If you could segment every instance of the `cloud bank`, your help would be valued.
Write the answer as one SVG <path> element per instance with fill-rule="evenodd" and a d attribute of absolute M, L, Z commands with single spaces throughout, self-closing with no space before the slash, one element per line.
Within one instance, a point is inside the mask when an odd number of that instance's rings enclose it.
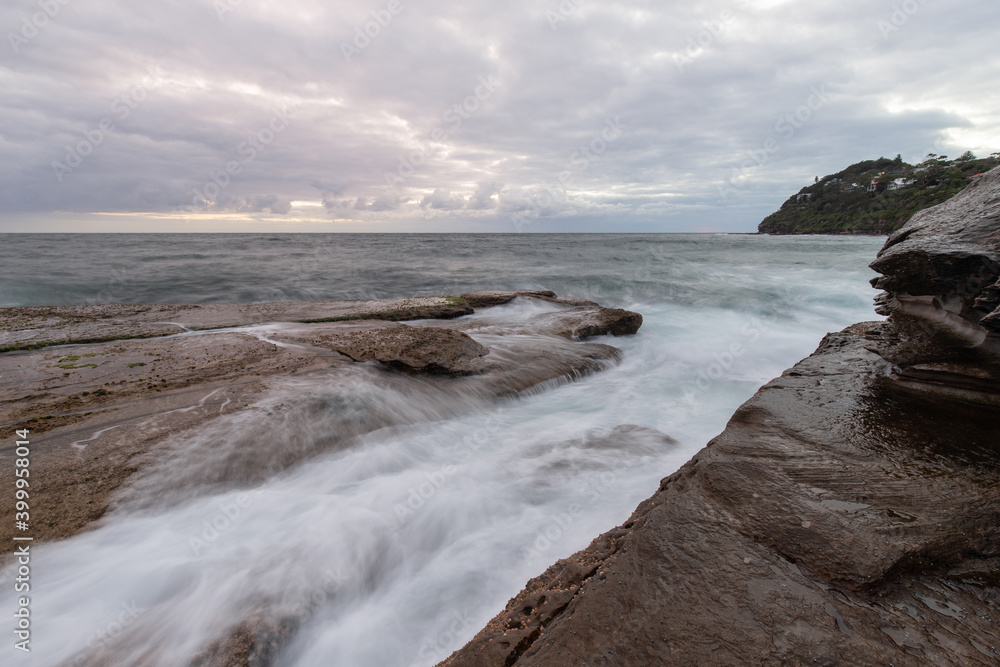
<path fill-rule="evenodd" d="M 716 2 L 545 0 L 443 2 L 436 0 L 346 0 L 336 3 L 301 0 L 166 0 L 139 4 L 121 0 L 19 0 L 0 7 L 0 89 L 0 231 L 30 228 L 96 229 L 113 219 L 115 230 L 268 229 L 322 231 L 753 231 L 760 219 L 801 186 L 858 160 L 885 155 L 917 160 L 928 152 L 1000 151 L 1000 57 L 994 48 L 1000 6 L 987 0 L 809 3 L 804 0 L 720 0 Z"/>

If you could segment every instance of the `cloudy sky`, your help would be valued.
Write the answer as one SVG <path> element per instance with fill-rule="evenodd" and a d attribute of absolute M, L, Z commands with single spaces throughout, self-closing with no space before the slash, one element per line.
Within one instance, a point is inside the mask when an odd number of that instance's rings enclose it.
<path fill-rule="evenodd" d="M 1000 4 L 993 0 L 722 0 L 699 2 L 664 0 L 446 0 L 5 0 L 0 9 L 0 231 L 667 231 L 754 231 L 759 220 L 813 178 L 879 155 L 917 161 L 928 152 L 985 154 L 1000 150 Z"/>

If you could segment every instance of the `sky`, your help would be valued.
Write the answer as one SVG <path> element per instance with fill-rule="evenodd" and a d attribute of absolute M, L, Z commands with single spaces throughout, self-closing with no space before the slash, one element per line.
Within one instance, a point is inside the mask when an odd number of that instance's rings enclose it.
<path fill-rule="evenodd" d="M 931 152 L 956 157 L 967 149 L 982 156 L 1000 150 L 1000 4 L 993 0 L 721 0 L 714 2 L 583 0 L 337 0 L 3 0 L 0 20 L 0 232 L 748 232 L 800 187 L 861 160 L 898 154 L 915 163 Z"/>

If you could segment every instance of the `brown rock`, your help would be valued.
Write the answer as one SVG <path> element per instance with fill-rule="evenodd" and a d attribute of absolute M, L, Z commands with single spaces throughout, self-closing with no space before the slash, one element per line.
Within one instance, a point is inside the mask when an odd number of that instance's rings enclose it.
<path fill-rule="evenodd" d="M 388 328 L 371 328 L 333 333 L 325 337 L 324 344 L 356 361 L 379 361 L 399 370 L 446 374 L 467 374 L 479 370 L 473 362 L 490 351 L 462 332 L 433 327 L 417 327 L 399 326 Z"/>
<path fill-rule="evenodd" d="M 269 303 L 186 305 L 142 305 L 120 304 L 81 306 L 27 307 L 0 308 L 0 353 L 10 350 L 37 349 L 47 346 L 73 343 L 86 344 L 136 338 L 150 338 L 180 333 L 186 330 L 210 330 L 276 322 L 294 322 L 309 323 L 366 320 L 399 321 L 423 319 L 450 319 L 475 312 L 470 305 L 440 297 L 414 297 L 406 298 L 358 301 L 277 302 Z"/>
<path fill-rule="evenodd" d="M 294 632 L 298 624 L 297 619 L 288 619 L 278 622 L 270 620 L 261 615 L 255 615 L 236 626 L 226 638 L 214 641 L 200 654 L 191 661 L 190 667 L 269 667 L 274 664 L 278 653 Z"/>
<path fill-rule="evenodd" d="M 33 519 L 35 540 L 54 540 L 75 534 L 118 504 L 168 503 L 219 485 L 229 488 L 257 481 L 319 453 L 347 446 L 362 433 L 397 423 L 398 415 L 375 404 L 343 416 L 307 399 L 291 405 L 256 404 L 295 373 L 325 373 L 336 386 L 340 372 L 357 379 L 355 369 L 348 373 L 352 358 L 378 360 L 406 371 L 438 372 L 466 377 L 384 377 L 379 380 L 404 391 L 419 379 L 421 390 L 451 396 L 453 406 L 517 394 L 546 383 L 568 382 L 613 366 L 622 354 L 612 346 L 575 342 L 552 336 L 485 336 L 492 353 L 464 333 L 439 329 L 459 322 L 438 319 L 419 329 L 385 320 L 390 317 L 439 315 L 445 318 L 472 311 L 470 306 L 435 297 L 378 301 L 194 306 L 141 306 L 128 305 L 0 309 L 0 345 L 43 346 L 40 350 L 0 353 L 0 372 L 8 381 L 0 387 L 0 437 L 10 442 L 16 429 L 29 429 L 33 450 Z M 274 410 L 279 418 L 266 420 L 268 435 L 237 430 L 227 433 L 227 447 L 211 447 L 198 461 L 185 454 L 186 443 L 208 428 L 211 420 L 241 410 Z M 284 318 L 333 320 L 319 323 L 286 323 L 249 331 L 208 331 L 221 326 L 280 321 Z M 63 347 L 43 347 L 49 343 L 93 336 L 112 338 L 135 336 L 146 338 Z M 14 549 L 12 524 L 0 527 L 0 554 Z M 0 452 L 0 465 L 13 470 L 13 447 Z M 318 438 L 304 426 L 325 419 L 324 437 Z M 13 513 L 14 496 L 0 497 L 0 512 Z M 207 330 L 179 337 L 162 336 L 182 331 L 182 326 Z M 270 446 L 278 439 L 288 446 Z M 350 404 L 352 395 L 339 397 Z"/>
<path fill-rule="evenodd" d="M 574 339 L 582 339 L 605 335 L 621 336 L 636 334 L 643 322 L 641 314 L 621 309 L 579 307 L 539 316 L 531 322 L 548 333 Z"/>
<path fill-rule="evenodd" d="M 1000 332 L 1000 175 L 999 167 L 990 171 L 947 202 L 915 214 L 907 224 L 891 236 L 871 266 L 884 276 L 873 281 L 875 286 L 887 292 L 879 298 L 879 313 L 889 315 L 896 313 L 947 323 L 954 333 L 976 346 L 985 342 L 996 351 L 1000 346 L 992 338 Z"/>
<path fill-rule="evenodd" d="M 480 291 L 461 294 L 458 298 L 460 298 L 473 308 L 481 308 L 499 305 L 507 303 L 519 296 L 551 299 L 556 298 L 556 294 L 551 291 L 513 290 L 505 291 Z"/>
<path fill-rule="evenodd" d="M 32 529 L 36 542 L 70 536 L 105 513 L 110 495 L 138 469 L 143 455 L 159 446 L 169 435 L 190 429 L 193 434 L 206 422 L 242 408 L 255 401 L 266 389 L 266 378 L 329 367 L 329 360 L 298 350 L 280 347 L 243 333 L 223 332 L 179 338 L 135 340 L 0 354 L 0 374 L 8 381 L 0 386 L 0 440 L 11 443 L 16 429 L 27 429 L 32 446 Z M 13 524 L 0 525 L 0 553 L 14 550 Z M 14 470 L 14 449 L 0 449 L 0 465 Z M 0 495 L 0 512 L 13 513 L 15 497 Z"/>

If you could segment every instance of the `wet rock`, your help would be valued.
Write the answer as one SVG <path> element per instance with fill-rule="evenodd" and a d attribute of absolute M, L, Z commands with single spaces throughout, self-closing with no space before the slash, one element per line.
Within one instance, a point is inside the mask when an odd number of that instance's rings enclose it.
<path fill-rule="evenodd" d="M 890 237 L 871 267 L 883 275 L 873 285 L 886 291 L 876 297 L 877 311 L 891 318 L 899 343 L 887 357 L 899 370 L 891 375 L 898 388 L 927 395 L 938 395 L 981 404 L 997 404 L 996 379 L 989 369 L 1000 361 L 1000 209 L 1000 167 L 989 172 L 948 202 L 916 214 L 904 227 Z"/>
<path fill-rule="evenodd" d="M 667 447 L 671 447 L 679 444 L 677 440 L 670 436 L 656 429 L 641 426 L 633 424 L 622 424 L 612 429 L 606 438 L 599 439 L 598 442 L 602 440 L 609 441 L 628 440 L 637 442 L 655 444 L 658 448 Z"/>
<path fill-rule="evenodd" d="M 376 301 L 186 306 L 96 306 L 53 308 L 0 309 L 5 339 L 39 350 L 0 353 L 0 373 L 10 381 L 0 387 L 0 437 L 11 439 L 16 429 L 30 428 L 37 448 L 31 466 L 45 482 L 34 489 L 37 539 L 50 540 L 71 536 L 120 505 L 153 506 L 211 490 L 249 485 L 316 454 L 347 447 L 363 433 L 399 423 L 402 412 L 367 398 L 359 382 L 399 393 L 419 392 L 451 410 L 478 409 L 486 402 L 573 381 L 616 365 L 622 353 L 612 346 L 566 340 L 524 323 L 475 333 L 477 341 L 458 328 L 470 318 L 453 319 L 452 315 L 472 312 L 470 305 L 436 297 Z M 212 446 L 193 458 L 187 450 L 219 418 L 243 411 L 267 412 L 267 435 L 226 425 L 225 447 Z M 332 389 L 320 397 L 300 396 L 293 406 L 267 399 L 297 374 L 328 375 Z M 47 343 L 96 334 L 113 338 L 142 334 L 147 338 L 52 349 Z M 353 364 L 352 359 L 381 361 L 406 373 L 379 373 Z M 0 554 L 13 550 L 13 525 L 0 526 Z M 436 314 L 450 319 L 424 319 L 409 326 L 387 319 Z M 224 324 L 269 323 L 235 331 L 213 331 Z M 561 310 L 568 306 L 546 291 L 539 297 Z M 13 512 L 14 496 L 0 497 L 0 511 Z M 0 453 L 0 464 L 13 466 L 13 448 Z M 186 328 L 201 328 L 195 335 L 167 337 Z M 308 427 L 323 422 L 319 434 Z M 508 319 L 498 311 L 498 323 Z"/>
<path fill-rule="evenodd" d="M 142 456 L 162 443 L 166 435 L 190 430 L 194 434 L 207 422 L 251 405 L 266 389 L 266 378 L 327 369 L 331 359 L 266 342 L 245 333 L 221 332 L 187 337 L 136 340 L 0 354 L 0 375 L 7 381 L 0 385 L 0 439 L 11 442 L 16 429 L 30 429 L 32 442 L 38 445 L 32 456 L 32 473 L 45 481 L 32 488 L 35 542 L 69 537 L 105 513 L 110 495 L 141 466 Z M 14 550 L 13 526 L 0 525 L 0 553 Z M 0 497 L 0 512 L 14 511 L 15 497 Z M 14 450 L 0 451 L 0 465 L 13 465 Z"/>
<path fill-rule="evenodd" d="M 620 362 L 623 353 L 617 348 L 603 344 L 575 342 L 547 335 L 523 335 L 508 337 L 500 335 L 480 335 L 480 340 L 489 346 L 490 354 L 478 360 L 477 368 L 480 374 L 466 380 L 470 391 L 477 392 L 487 391 L 490 396 L 513 396 L 574 381 L 608 369 Z"/>
<path fill-rule="evenodd" d="M 521 290 L 513 291 L 477 292 L 464 294 L 461 298 L 481 309 L 508 304 L 516 299 L 533 302 L 547 312 L 508 318 L 496 315 L 486 318 L 464 318 L 447 322 L 429 323 L 425 326 L 438 326 L 471 333 L 542 334 L 578 340 L 606 335 L 620 336 L 636 334 L 642 324 L 642 317 L 639 313 L 616 308 L 605 308 L 594 302 L 583 299 L 556 296 L 554 292 Z"/>
<path fill-rule="evenodd" d="M 368 328 L 328 333 L 317 342 L 349 357 L 355 361 L 377 361 L 403 371 L 460 375 L 480 371 L 481 367 L 474 363 L 490 351 L 464 333 L 435 327 L 412 327 L 401 325 L 396 327 Z"/>
<path fill-rule="evenodd" d="M 583 339 L 605 335 L 619 336 L 636 334 L 642 324 L 642 316 L 638 313 L 621 309 L 582 307 L 539 316 L 533 320 L 532 324 L 548 333 L 574 339 Z"/>
<path fill-rule="evenodd" d="M 481 291 L 465 293 L 458 296 L 466 303 L 473 308 L 481 308 L 505 304 L 520 296 L 552 299 L 556 298 L 556 294 L 551 291 L 513 290 L 505 291 Z"/>
<path fill-rule="evenodd" d="M 214 641 L 200 654 L 191 661 L 190 667 L 269 667 L 274 664 L 278 653 L 294 632 L 298 625 L 297 619 L 288 618 L 283 621 L 273 621 L 260 614 L 246 620 L 234 628 L 227 637 Z"/>
<path fill-rule="evenodd" d="M 484 308 L 509 303 L 516 298 L 533 299 L 545 301 L 568 306 L 581 306 L 600 307 L 595 301 L 571 297 L 559 296 L 554 292 L 546 290 L 509 290 L 507 291 L 483 291 L 466 293 L 458 296 L 465 302 L 474 308 Z"/>
<path fill-rule="evenodd" d="M 361 320 L 404 321 L 422 319 L 450 319 L 473 313 L 473 308 L 465 303 L 441 297 L 413 297 L 409 298 L 357 301 L 283 302 L 271 303 L 184 305 L 143 305 L 115 304 L 107 305 L 0 308 L 0 352 L 38 349 L 48 346 L 74 343 L 87 344 L 137 338 L 152 338 L 181 333 L 187 330 L 210 330 L 274 322 L 312 323 Z"/>

